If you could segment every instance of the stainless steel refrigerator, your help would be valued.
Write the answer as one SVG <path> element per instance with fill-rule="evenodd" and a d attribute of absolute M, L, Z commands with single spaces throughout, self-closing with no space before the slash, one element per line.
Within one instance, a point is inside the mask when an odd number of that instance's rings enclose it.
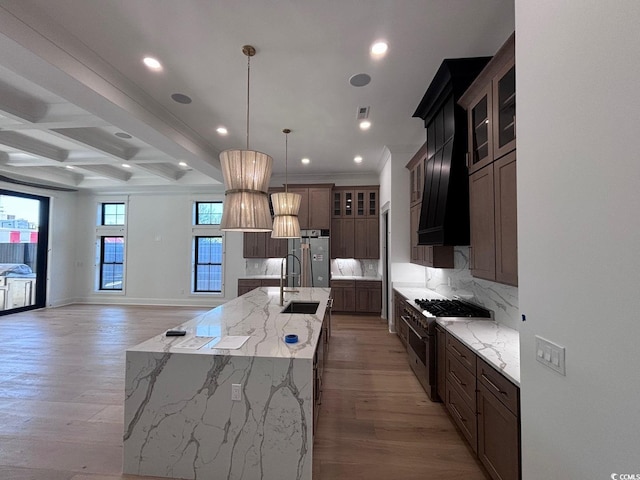
<path fill-rule="evenodd" d="M 307 255 L 306 262 L 309 266 L 308 286 L 317 287 L 329 287 L 330 271 L 329 230 L 301 230 L 302 239 L 289 239 L 288 252 L 293 254 L 301 261 L 299 262 L 291 257 L 287 260 L 289 279 L 289 286 L 299 286 L 302 266 L 305 262 L 305 255 Z M 308 244 L 308 249 L 302 247 L 302 244 Z"/>

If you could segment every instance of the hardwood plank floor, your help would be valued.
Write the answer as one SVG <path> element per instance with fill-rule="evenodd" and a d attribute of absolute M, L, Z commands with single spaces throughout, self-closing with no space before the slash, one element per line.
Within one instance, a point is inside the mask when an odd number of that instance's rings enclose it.
<path fill-rule="evenodd" d="M 3 335 L 0 347 L 0 480 L 114 480 L 152 478 L 121 475 L 125 349 L 205 311 L 197 308 L 73 305 L 59 308 L 38 310 L 0 317 Z M 323 400 L 314 448 L 314 479 L 451 479 L 486 480 L 485 474 L 450 421 L 442 405 L 430 402 L 409 368 L 402 346 L 396 336 L 389 334 L 380 318 L 334 315 L 331 345 L 325 369 Z"/>

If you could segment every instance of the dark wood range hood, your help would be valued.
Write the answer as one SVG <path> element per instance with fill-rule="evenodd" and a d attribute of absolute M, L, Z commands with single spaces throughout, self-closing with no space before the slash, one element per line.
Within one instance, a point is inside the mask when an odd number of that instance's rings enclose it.
<path fill-rule="evenodd" d="M 427 132 L 427 156 L 425 166 L 423 195 L 418 234 L 418 245 L 469 245 L 469 207 L 468 172 L 466 163 L 467 143 L 467 119 L 465 110 L 457 104 L 458 100 L 492 57 L 477 57 L 473 58 L 444 59 L 413 116 L 423 118 Z"/>

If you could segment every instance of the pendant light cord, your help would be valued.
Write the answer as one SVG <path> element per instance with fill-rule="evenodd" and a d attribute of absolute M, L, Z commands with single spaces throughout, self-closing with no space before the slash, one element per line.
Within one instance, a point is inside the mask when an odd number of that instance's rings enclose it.
<path fill-rule="evenodd" d="M 246 138 L 246 149 L 249 150 L 249 114 L 250 110 L 249 106 L 250 94 L 250 60 L 251 56 L 247 56 L 248 61 L 247 68 L 247 110 L 246 131 L 247 129 Z"/>
<path fill-rule="evenodd" d="M 288 134 L 286 131 L 285 136 L 285 193 L 288 193 Z"/>

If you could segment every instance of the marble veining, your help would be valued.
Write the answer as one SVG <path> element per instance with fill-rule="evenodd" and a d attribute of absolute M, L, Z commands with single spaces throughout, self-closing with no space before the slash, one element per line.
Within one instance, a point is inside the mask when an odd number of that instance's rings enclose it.
<path fill-rule="evenodd" d="M 124 453 L 123 472 L 129 474 L 190 479 L 310 479 L 312 462 L 313 379 L 313 357 L 322 325 L 322 318 L 329 295 L 329 288 L 302 288 L 299 293 L 287 294 L 285 300 L 320 301 L 318 315 L 281 314 L 278 288 L 260 288 L 180 325 L 190 335 L 218 336 L 231 335 L 250 335 L 250 339 L 238 350 L 224 350 L 206 346 L 196 350 L 186 350 L 175 346 L 186 337 L 165 337 L 163 333 L 128 350 L 126 356 Z M 241 384 L 241 401 L 231 401 L 232 384 Z M 297 333 L 300 339 L 298 344 L 286 344 L 283 339 L 286 333 Z"/>
<path fill-rule="evenodd" d="M 331 259 L 331 272 L 332 278 L 341 277 L 367 278 L 376 279 L 380 279 L 379 266 L 379 260 L 351 259 Z"/>
<path fill-rule="evenodd" d="M 519 332 L 494 321 L 480 320 L 449 320 L 445 318 L 438 318 L 437 323 L 442 326 L 450 333 L 472 349 L 477 354 L 491 365 L 501 372 L 516 385 L 520 386 L 520 365 Z"/>

